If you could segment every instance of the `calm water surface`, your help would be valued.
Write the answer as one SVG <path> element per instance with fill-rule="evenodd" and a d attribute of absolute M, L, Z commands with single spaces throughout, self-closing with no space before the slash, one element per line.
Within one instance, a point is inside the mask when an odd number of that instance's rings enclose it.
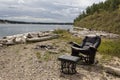
<path fill-rule="evenodd" d="M 0 38 L 5 37 L 3 36 L 8 36 L 18 34 L 30 32 L 44 31 L 47 31 L 57 29 L 72 29 L 73 26 L 71 25 L 47 25 L 33 24 L 0 24 Z"/>

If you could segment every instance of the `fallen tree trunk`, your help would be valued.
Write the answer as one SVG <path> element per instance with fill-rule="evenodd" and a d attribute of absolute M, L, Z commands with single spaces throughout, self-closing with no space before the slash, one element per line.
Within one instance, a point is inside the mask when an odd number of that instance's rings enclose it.
<path fill-rule="evenodd" d="M 120 69 L 118 68 L 116 68 L 111 66 L 103 65 L 103 69 L 108 73 L 119 76 L 120 78 Z"/>
<path fill-rule="evenodd" d="M 29 42 L 37 42 L 49 40 L 54 39 L 60 37 L 57 35 L 51 35 L 49 36 L 41 37 L 31 38 L 27 38 L 26 41 Z"/>

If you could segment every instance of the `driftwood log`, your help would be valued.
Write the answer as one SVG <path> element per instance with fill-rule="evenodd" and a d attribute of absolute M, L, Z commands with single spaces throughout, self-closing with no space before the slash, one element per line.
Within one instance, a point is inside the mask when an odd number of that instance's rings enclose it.
<path fill-rule="evenodd" d="M 13 45 L 15 44 L 13 40 L 14 39 L 8 39 L 10 40 L 5 39 L 4 41 L 3 39 L 2 45 L 8 45 L 6 46 Z"/>
<path fill-rule="evenodd" d="M 57 38 L 60 36 L 57 35 L 48 35 L 50 36 L 40 37 L 28 38 L 27 37 L 26 42 L 37 42 L 44 41 Z"/>
<path fill-rule="evenodd" d="M 111 67 L 113 66 L 103 65 L 103 69 L 108 73 L 115 75 L 120 77 L 120 69 L 119 68 Z"/>

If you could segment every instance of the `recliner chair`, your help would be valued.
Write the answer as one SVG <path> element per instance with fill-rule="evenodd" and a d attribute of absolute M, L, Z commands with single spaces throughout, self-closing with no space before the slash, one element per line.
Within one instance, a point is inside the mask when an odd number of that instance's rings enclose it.
<path fill-rule="evenodd" d="M 86 36 L 83 40 L 81 44 L 80 45 L 74 42 L 72 44 L 72 48 L 71 46 L 72 50 L 72 54 L 70 55 L 75 56 L 79 56 L 82 61 L 88 64 L 93 64 L 95 61 L 95 57 L 97 49 L 99 46 L 101 42 L 101 37 L 99 36 Z"/>

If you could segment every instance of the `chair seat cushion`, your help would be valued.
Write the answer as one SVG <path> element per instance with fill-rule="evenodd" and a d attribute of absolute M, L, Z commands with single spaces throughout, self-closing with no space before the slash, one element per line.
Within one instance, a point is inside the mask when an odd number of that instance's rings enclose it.
<path fill-rule="evenodd" d="M 58 60 L 64 61 L 77 62 L 81 59 L 80 58 L 75 56 L 63 55 L 61 56 L 59 56 Z"/>

